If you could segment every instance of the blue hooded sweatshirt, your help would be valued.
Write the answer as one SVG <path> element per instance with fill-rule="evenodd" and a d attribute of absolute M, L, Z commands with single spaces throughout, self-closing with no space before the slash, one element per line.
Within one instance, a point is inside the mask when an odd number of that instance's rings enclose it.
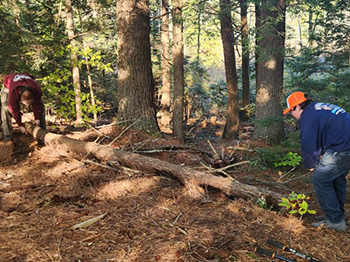
<path fill-rule="evenodd" d="M 308 168 L 313 168 L 318 164 L 320 155 L 327 151 L 333 152 L 350 151 L 350 115 L 346 113 L 346 111 L 338 106 L 326 103 L 313 102 L 308 105 L 304 109 L 299 120 L 302 156 L 304 165 Z"/>

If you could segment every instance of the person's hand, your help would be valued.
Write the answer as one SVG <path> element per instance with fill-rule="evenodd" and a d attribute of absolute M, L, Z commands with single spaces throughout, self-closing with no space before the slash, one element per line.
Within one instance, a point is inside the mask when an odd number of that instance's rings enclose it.
<path fill-rule="evenodd" d="M 34 123 L 37 127 L 38 126 L 40 125 L 40 120 L 35 120 Z"/>
<path fill-rule="evenodd" d="M 19 128 L 22 133 L 24 134 L 28 134 L 24 126 L 20 126 Z"/>
<path fill-rule="evenodd" d="M 316 168 L 313 168 L 309 169 L 309 172 L 313 172 L 315 169 Z"/>

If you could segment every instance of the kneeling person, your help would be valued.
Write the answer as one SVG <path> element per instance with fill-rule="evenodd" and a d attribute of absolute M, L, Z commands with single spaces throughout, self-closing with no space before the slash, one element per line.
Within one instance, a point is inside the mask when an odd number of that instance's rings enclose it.
<path fill-rule="evenodd" d="M 27 133 L 21 119 L 20 104 L 21 103 L 33 111 L 35 120 L 34 123 L 44 129 L 46 128 L 45 117 L 45 112 L 44 105 L 42 101 L 42 92 L 39 85 L 30 74 L 24 73 L 15 73 L 5 76 L 3 83 L 4 85 L 1 92 L 1 115 L 4 140 L 7 141 L 11 140 L 13 134 L 12 121 L 12 116 L 13 116 L 21 132 L 26 134 Z"/>

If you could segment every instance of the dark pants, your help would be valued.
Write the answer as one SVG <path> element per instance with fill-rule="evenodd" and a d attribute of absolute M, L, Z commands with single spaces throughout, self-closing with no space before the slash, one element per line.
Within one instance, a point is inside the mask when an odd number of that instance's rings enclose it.
<path fill-rule="evenodd" d="M 340 223 L 344 218 L 344 206 L 346 195 L 346 183 L 347 185 L 346 176 L 350 169 L 350 151 L 346 152 L 325 152 L 320 160 L 319 164 L 315 170 L 312 177 L 312 182 L 321 207 L 324 212 L 327 219 L 334 223 Z"/>

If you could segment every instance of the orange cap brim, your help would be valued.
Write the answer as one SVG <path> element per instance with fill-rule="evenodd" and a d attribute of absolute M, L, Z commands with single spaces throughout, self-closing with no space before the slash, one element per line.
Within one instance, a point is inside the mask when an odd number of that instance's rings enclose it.
<path fill-rule="evenodd" d="M 289 113 L 292 109 L 293 108 L 288 108 L 283 111 L 283 115 L 285 115 Z"/>

